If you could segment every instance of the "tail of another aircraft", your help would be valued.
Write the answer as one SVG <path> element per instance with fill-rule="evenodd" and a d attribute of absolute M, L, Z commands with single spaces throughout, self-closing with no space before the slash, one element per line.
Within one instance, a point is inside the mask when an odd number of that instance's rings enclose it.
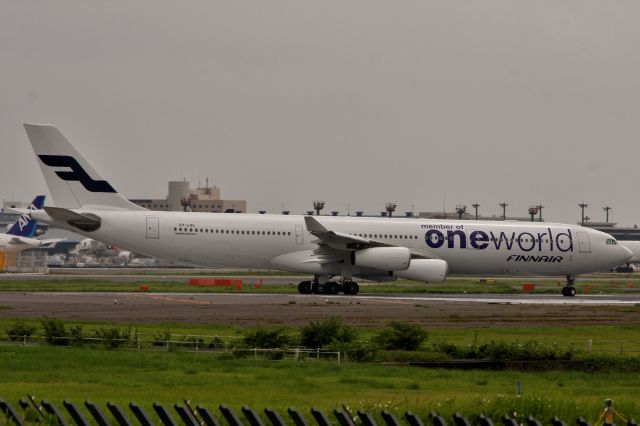
<path fill-rule="evenodd" d="M 49 125 L 24 124 L 25 129 L 41 168 L 43 175 L 56 206 L 73 209 L 78 208 L 89 208 L 143 210 L 143 208 L 133 204 L 115 190 L 107 181 L 102 179 L 89 163 L 80 155 L 55 126 Z"/>
<path fill-rule="evenodd" d="M 35 234 L 37 222 L 31 218 L 29 212 L 24 212 L 20 217 L 8 230 L 7 234 L 16 236 L 32 238 Z M 37 195 L 28 208 L 30 210 L 38 210 L 43 209 L 45 197 L 44 195 Z"/>

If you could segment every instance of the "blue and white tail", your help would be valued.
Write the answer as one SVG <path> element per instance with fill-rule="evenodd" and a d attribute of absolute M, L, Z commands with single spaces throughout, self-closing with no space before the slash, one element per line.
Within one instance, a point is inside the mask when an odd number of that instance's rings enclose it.
<path fill-rule="evenodd" d="M 107 181 L 102 179 L 94 169 L 66 139 L 56 127 L 51 125 L 23 124 L 29 139 L 54 202 L 56 206 L 70 209 L 84 208 L 143 210 L 143 208 L 129 201 L 115 190 Z"/>
<path fill-rule="evenodd" d="M 7 234 L 16 236 L 32 238 L 35 235 L 37 222 L 31 218 L 29 211 L 21 214 L 20 218 L 11 226 L 7 232 Z M 27 210 L 40 210 L 44 207 L 45 195 L 37 195 L 29 206 Z"/>

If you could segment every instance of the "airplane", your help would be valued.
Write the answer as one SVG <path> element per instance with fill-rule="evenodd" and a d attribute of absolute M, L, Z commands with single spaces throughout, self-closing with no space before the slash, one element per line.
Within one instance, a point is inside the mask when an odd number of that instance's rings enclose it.
<path fill-rule="evenodd" d="M 626 262 L 629 263 L 640 263 L 640 241 L 630 241 L 624 240 L 626 241 L 621 241 L 620 244 L 627 248 L 633 253 L 633 257 Z"/>
<path fill-rule="evenodd" d="M 36 231 L 36 221 L 31 219 L 30 212 L 43 209 L 45 199 L 45 195 L 37 195 L 34 199 L 26 211 L 21 212 L 21 215 L 15 223 L 9 227 L 6 233 L 0 235 L 0 251 L 9 252 L 15 252 L 42 246 L 45 241 L 34 238 Z"/>
<path fill-rule="evenodd" d="M 553 223 L 438 220 L 396 218 L 338 217 L 299 215 L 233 214 L 151 211 L 131 203 L 104 180 L 53 125 L 23 124 L 56 207 L 47 206 L 31 213 L 33 217 L 48 224 L 77 232 L 91 238 L 154 257 L 209 267 L 235 267 L 282 270 L 312 275 L 313 279 L 300 282 L 297 289 L 303 294 L 358 294 L 359 287 L 354 278 L 383 282 L 404 279 L 426 282 L 442 282 L 450 274 L 566 276 L 566 285 L 561 292 L 565 296 L 575 296 L 575 275 L 605 270 L 626 262 L 633 254 L 606 233 L 574 225 Z"/>
<path fill-rule="evenodd" d="M 633 271 L 631 264 L 636 264 L 640 263 L 640 241 L 625 240 L 618 243 L 629 249 L 633 254 L 633 258 L 627 260 L 626 264 L 624 265 L 628 271 Z"/>

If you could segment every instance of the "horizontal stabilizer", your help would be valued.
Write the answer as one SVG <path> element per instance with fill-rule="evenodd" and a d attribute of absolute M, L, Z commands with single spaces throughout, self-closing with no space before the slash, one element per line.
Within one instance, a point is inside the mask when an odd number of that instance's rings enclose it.
<path fill-rule="evenodd" d="M 68 209 L 56 207 L 44 207 L 45 212 L 53 219 L 65 222 L 72 226 L 73 226 L 84 231 L 94 231 L 100 228 L 101 222 L 100 217 L 90 213 L 79 213 Z"/>

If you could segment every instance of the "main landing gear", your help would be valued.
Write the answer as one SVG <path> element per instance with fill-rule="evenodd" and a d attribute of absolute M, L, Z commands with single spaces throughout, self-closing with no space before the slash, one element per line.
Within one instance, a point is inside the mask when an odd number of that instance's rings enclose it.
<path fill-rule="evenodd" d="M 350 281 L 346 281 L 342 283 L 332 282 L 321 283 L 317 281 L 303 281 L 299 283 L 298 290 L 300 294 L 325 294 L 334 295 L 342 292 L 346 295 L 356 295 L 359 291 L 359 286 L 356 282 Z"/>
<path fill-rule="evenodd" d="M 566 286 L 562 288 L 562 295 L 566 297 L 574 297 L 576 294 L 576 290 L 574 286 L 575 282 L 575 276 L 571 275 L 566 276 L 567 283 L 566 281 Z"/>

